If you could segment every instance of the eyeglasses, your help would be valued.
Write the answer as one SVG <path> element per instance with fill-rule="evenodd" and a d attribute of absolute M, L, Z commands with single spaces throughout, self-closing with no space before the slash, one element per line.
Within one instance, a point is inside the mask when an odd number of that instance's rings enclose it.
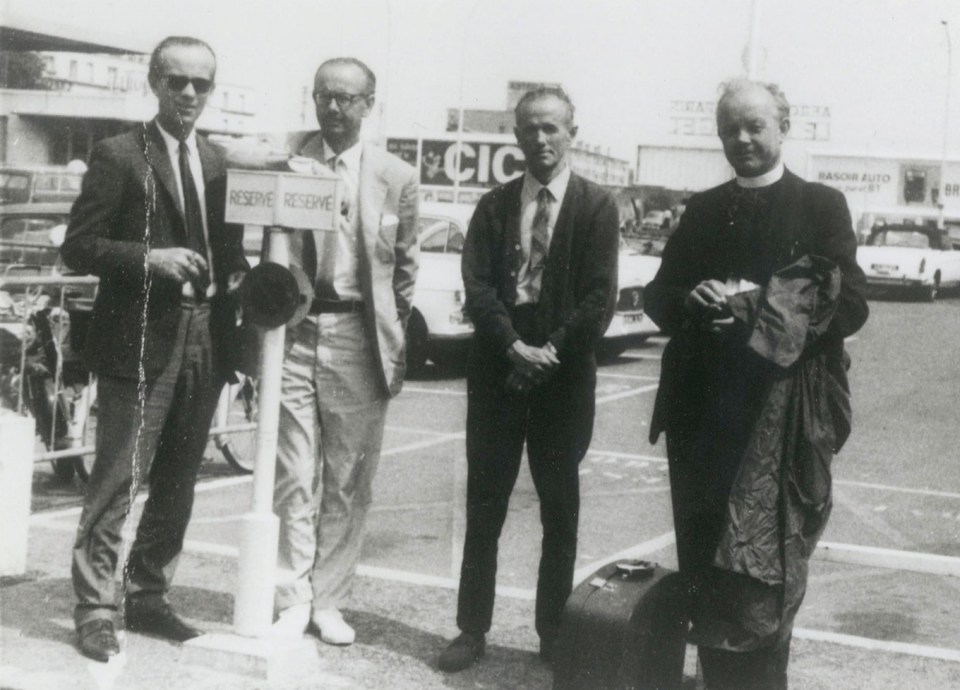
<path fill-rule="evenodd" d="M 339 109 L 343 110 L 351 106 L 358 100 L 369 98 L 370 94 L 329 93 L 324 92 L 313 92 L 314 101 L 321 107 L 327 107 L 333 101 L 335 101 Z"/>
<path fill-rule="evenodd" d="M 169 90 L 176 92 L 181 92 L 186 88 L 188 84 L 192 84 L 195 92 L 199 95 L 203 95 L 208 93 L 214 88 L 214 81 L 203 78 L 192 78 L 181 75 L 164 75 L 163 80 Z"/>

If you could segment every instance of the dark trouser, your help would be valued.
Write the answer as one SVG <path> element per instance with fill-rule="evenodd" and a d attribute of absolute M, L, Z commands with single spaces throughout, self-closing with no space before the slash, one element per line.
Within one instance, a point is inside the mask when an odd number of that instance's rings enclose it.
<path fill-rule="evenodd" d="M 174 350 L 160 376 L 141 385 L 137 380 L 100 375 L 98 379 L 98 411 L 95 465 L 88 484 L 73 553 L 72 579 L 78 602 L 74 613 L 77 626 L 98 618 L 112 619 L 116 609 L 114 581 L 122 544 L 123 528 L 135 496 L 145 477 L 149 481 L 149 493 L 124 572 L 124 594 L 162 597 L 168 589 L 192 509 L 195 482 L 220 388 L 212 366 L 208 306 L 186 303 L 182 306 Z"/>
<path fill-rule="evenodd" d="M 564 604 L 571 591 L 576 553 L 579 502 L 579 464 L 588 449 L 592 435 L 595 405 L 596 367 L 591 355 L 578 362 L 564 362 L 550 380 L 527 394 L 508 393 L 503 382 L 509 369 L 504 358 L 482 357 L 472 362 L 468 382 L 468 405 L 466 439 L 468 468 L 466 532 L 459 590 L 457 624 L 463 632 L 486 633 L 491 625 L 497 565 L 498 540 L 506 516 L 509 498 L 518 474 L 523 448 L 526 441 L 530 470 L 540 502 L 540 515 L 543 532 L 536 601 L 536 630 L 543 639 L 555 638 Z"/>
<path fill-rule="evenodd" d="M 789 658 L 790 638 L 781 643 L 749 652 L 734 652 L 700 646 L 698 650 L 707 690 L 788 690 L 787 671 Z"/>

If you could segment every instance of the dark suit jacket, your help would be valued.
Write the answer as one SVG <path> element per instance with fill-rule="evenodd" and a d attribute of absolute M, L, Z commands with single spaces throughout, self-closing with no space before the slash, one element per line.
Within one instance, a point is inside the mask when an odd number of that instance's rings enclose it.
<path fill-rule="evenodd" d="M 153 121 L 95 145 L 79 198 L 75 201 L 61 254 L 65 264 L 75 271 L 99 276 L 100 284 L 92 315 L 84 355 L 87 366 L 97 373 L 138 379 L 141 364 L 148 380 L 164 367 L 173 348 L 181 300 L 181 286 L 172 281 L 144 271 L 148 249 L 185 245 L 185 223 L 175 176 L 162 136 Z M 223 377 L 230 377 L 234 366 L 228 346 L 235 341 L 235 318 L 232 302 L 226 295 L 226 280 L 231 273 L 249 268 L 242 249 L 242 229 L 224 225 L 225 169 L 221 152 L 198 135 L 197 144 L 203 170 L 209 240 L 219 294 L 213 299 L 211 321 L 215 363 Z"/>
<path fill-rule="evenodd" d="M 836 308 L 826 333 L 806 348 L 804 358 L 826 352 L 832 371 L 845 383 L 843 338 L 857 331 L 867 320 L 868 308 L 863 295 L 865 276 L 855 260 L 857 244 L 845 198 L 838 190 L 819 184 L 807 182 L 786 170 L 768 222 L 774 248 L 765 258 L 767 277 L 805 255 L 824 257 L 838 266 L 841 274 L 841 286 Z M 682 330 L 689 317 L 684 305 L 685 296 L 701 281 L 709 279 L 726 280 L 721 258 L 720 237 L 729 224 L 728 206 L 731 189 L 737 182 L 732 181 L 693 196 L 664 250 L 661 266 L 655 278 L 645 289 L 645 310 L 667 334 L 674 335 Z M 669 379 L 667 363 L 676 348 L 668 346 L 650 433 L 652 441 L 676 419 L 679 411 L 698 401 L 685 400 L 684 384 Z M 685 395 L 697 395 L 690 390 Z"/>
<path fill-rule="evenodd" d="M 532 345 L 542 346 L 548 341 L 554 345 L 561 361 L 592 355 L 596 344 L 606 330 L 614 311 L 616 296 L 619 240 L 618 210 L 612 196 L 597 185 L 572 173 L 557 219 L 550 245 L 537 308 L 537 335 Z M 475 349 L 485 349 L 490 356 L 504 358 L 508 348 L 519 337 L 511 321 L 510 310 L 517 300 L 517 277 L 523 261 L 520 239 L 521 192 L 524 180 L 520 177 L 486 194 L 479 202 L 471 221 L 462 256 L 462 272 L 466 296 L 465 308 L 475 327 Z"/>

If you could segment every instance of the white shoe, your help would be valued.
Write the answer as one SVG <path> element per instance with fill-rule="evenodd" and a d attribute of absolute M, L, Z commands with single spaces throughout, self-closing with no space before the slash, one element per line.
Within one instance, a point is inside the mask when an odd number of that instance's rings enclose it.
<path fill-rule="evenodd" d="M 355 631 L 344 620 L 340 612 L 335 607 L 314 611 L 312 617 L 312 623 L 319 631 L 320 640 L 328 644 L 343 646 L 353 644 L 355 637 Z"/>
<path fill-rule="evenodd" d="M 278 616 L 278 620 L 271 626 L 271 636 L 275 637 L 290 638 L 299 638 L 303 636 L 310 622 L 311 605 L 309 602 L 292 606 L 282 610 Z"/>

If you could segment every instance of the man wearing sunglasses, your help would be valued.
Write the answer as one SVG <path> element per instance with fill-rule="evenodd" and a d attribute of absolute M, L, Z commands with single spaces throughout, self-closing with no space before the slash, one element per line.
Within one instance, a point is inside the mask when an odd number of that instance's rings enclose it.
<path fill-rule="evenodd" d="M 315 75 L 314 101 L 320 129 L 293 142 L 292 151 L 309 166 L 324 166 L 341 177 L 344 191 L 338 232 L 295 233 L 290 260 L 299 264 L 314 284 L 315 297 L 308 317 L 288 331 L 284 366 L 274 508 L 281 522 L 278 564 L 289 576 L 277 586 L 276 602 L 281 614 L 275 628 L 281 635 L 302 635 L 307 628 L 328 644 L 347 645 L 354 641 L 354 630 L 342 619 L 339 609 L 346 599 L 359 560 L 366 513 L 372 499 L 371 486 L 378 464 L 388 400 L 400 391 L 405 372 L 405 329 L 410 313 L 418 262 L 417 233 L 418 191 L 415 170 L 391 154 L 360 141 L 361 124 L 374 105 L 376 81 L 372 70 L 355 58 L 334 58 L 321 64 Z"/>
<path fill-rule="evenodd" d="M 124 570 L 120 606 L 126 629 L 182 642 L 201 633 L 175 614 L 165 599 L 192 508 L 194 484 L 221 386 L 234 373 L 228 346 L 235 341 L 235 311 L 229 299 L 248 267 L 242 248 L 242 229 L 224 226 L 225 169 L 222 155 L 193 130 L 214 85 L 216 59 L 209 45 L 192 37 L 167 37 L 156 47 L 149 62 L 149 84 L 159 103 L 154 120 L 96 145 L 61 250 L 65 264 L 75 271 L 97 275 L 101 279 L 85 346 L 86 363 L 98 376 L 98 427 L 95 465 L 88 485 L 73 553 L 72 577 L 77 599 L 75 618 L 80 652 L 101 662 L 120 652 L 114 624 L 118 611 L 113 582 L 121 551 L 123 526 L 139 487 L 147 480 L 150 492 Z"/>

